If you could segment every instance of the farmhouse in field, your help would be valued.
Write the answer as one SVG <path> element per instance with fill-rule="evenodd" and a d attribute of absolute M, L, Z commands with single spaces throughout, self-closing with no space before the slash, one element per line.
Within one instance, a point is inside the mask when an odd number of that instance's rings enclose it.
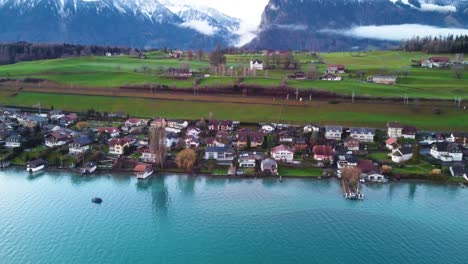
<path fill-rule="evenodd" d="M 298 71 L 293 74 L 294 75 L 289 76 L 290 79 L 301 80 L 305 80 L 307 79 L 307 75 L 303 72 L 302 71 Z"/>
<path fill-rule="evenodd" d="M 431 58 L 424 60 L 422 60 L 421 65 L 422 67 L 427 68 L 444 68 L 450 66 L 450 58 L 446 57 L 431 57 Z"/>
<path fill-rule="evenodd" d="M 397 76 L 369 76 L 367 81 L 373 83 L 378 84 L 395 85 L 397 82 Z"/>
<path fill-rule="evenodd" d="M 251 60 L 250 63 L 250 70 L 262 70 L 264 69 L 264 65 L 263 61 L 262 61 L 258 59 L 254 59 L 256 60 Z"/>
<path fill-rule="evenodd" d="M 339 76 L 329 73 L 328 73 L 324 75 L 319 79 L 326 81 L 341 81 L 343 77 Z"/>
<path fill-rule="evenodd" d="M 327 70 L 326 73 L 331 74 L 341 74 L 345 73 L 345 66 L 342 64 L 330 64 L 327 66 Z"/>
<path fill-rule="evenodd" d="M 167 72 L 167 74 L 169 77 L 178 78 L 188 78 L 192 77 L 192 72 L 187 68 L 169 68 Z"/>

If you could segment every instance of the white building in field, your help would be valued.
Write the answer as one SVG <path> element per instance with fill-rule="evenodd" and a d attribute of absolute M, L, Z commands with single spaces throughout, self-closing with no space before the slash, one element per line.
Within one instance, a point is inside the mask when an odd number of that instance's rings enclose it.
<path fill-rule="evenodd" d="M 256 59 L 251 61 L 250 62 L 250 70 L 262 70 L 264 69 L 264 65 L 263 61 Z"/>

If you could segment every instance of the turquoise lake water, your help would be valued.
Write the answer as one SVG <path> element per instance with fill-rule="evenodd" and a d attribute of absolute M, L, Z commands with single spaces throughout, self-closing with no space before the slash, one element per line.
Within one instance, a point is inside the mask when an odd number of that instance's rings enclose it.
<path fill-rule="evenodd" d="M 84 178 L 66 173 L 48 172 L 32 177 L 22 170 L 0 171 L 0 263 L 354 263 L 468 263 L 468 190 L 459 187 L 424 183 L 392 183 L 384 185 L 367 185 L 363 189 L 367 199 L 362 202 L 343 200 L 338 180 L 287 179 L 281 183 L 274 179 L 220 179 L 174 175 L 159 176 L 145 182 L 138 182 L 135 178 L 105 175 L 93 178 Z M 91 204 L 90 199 L 97 196 L 105 200 L 101 205 Z"/>

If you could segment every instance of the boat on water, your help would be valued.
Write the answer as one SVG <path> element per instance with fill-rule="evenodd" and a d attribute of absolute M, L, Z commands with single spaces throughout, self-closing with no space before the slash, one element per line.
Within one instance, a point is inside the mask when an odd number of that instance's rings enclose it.
<path fill-rule="evenodd" d="M 37 172 L 44 169 L 46 166 L 47 165 L 47 161 L 41 159 L 37 159 L 32 161 L 31 161 L 27 163 L 26 170 L 27 171 L 33 173 L 33 172 Z"/>
<path fill-rule="evenodd" d="M 466 187 L 465 184 L 460 182 L 459 184 L 461 188 L 465 188 Z"/>
<path fill-rule="evenodd" d="M 364 196 L 365 197 L 363 193 L 354 193 L 350 192 L 352 193 L 345 193 L 345 198 L 351 200 L 364 200 Z"/>
<path fill-rule="evenodd" d="M 135 167 L 134 171 L 135 171 L 137 175 L 137 179 L 146 179 L 151 176 L 154 172 L 154 171 L 151 165 L 145 164 L 139 164 Z"/>
<path fill-rule="evenodd" d="M 81 172 L 82 175 L 87 174 L 93 174 L 97 169 L 97 163 L 95 162 L 88 162 L 82 167 Z"/>

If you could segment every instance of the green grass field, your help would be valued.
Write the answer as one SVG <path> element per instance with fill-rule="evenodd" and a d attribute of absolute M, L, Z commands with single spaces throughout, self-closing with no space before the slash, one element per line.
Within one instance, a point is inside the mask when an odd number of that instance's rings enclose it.
<path fill-rule="evenodd" d="M 340 82 L 316 81 L 310 80 L 304 81 L 288 80 L 287 85 L 293 88 L 323 90 L 350 96 L 353 92 L 358 96 L 391 97 L 402 97 L 406 94 L 411 98 L 452 99 L 457 96 L 468 100 L 468 73 L 461 79 L 456 79 L 451 70 L 410 68 L 411 60 L 419 59 L 430 56 L 420 53 L 414 53 L 391 51 L 380 51 L 355 54 L 345 52 L 341 53 L 321 53 L 326 63 L 344 63 L 351 74 L 343 74 L 344 80 Z M 183 64 L 189 64 L 192 70 L 198 71 L 209 68 L 209 64 L 207 60 L 167 59 L 161 52 L 152 52 L 146 60 L 130 57 L 86 57 L 26 62 L 9 65 L 0 66 L 0 78 L 21 78 L 31 77 L 47 79 L 65 85 L 71 85 L 101 87 L 116 87 L 126 85 L 156 84 L 167 85 L 172 87 L 191 88 L 193 84 L 193 78 L 186 80 L 178 80 L 166 78 L 162 75 L 169 67 L 178 67 Z M 269 87 L 278 87 L 284 78 L 294 71 L 276 70 L 269 70 L 267 77 L 264 72 L 259 71 L 256 77 L 245 78 L 243 84 Z M 408 76 L 400 78 L 397 85 L 392 86 L 373 84 L 361 81 L 354 75 L 355 71 L 364 71 L 367 75 L 380 74 L 394 74 L 404 71 L 408 71 Z M 234 76 L 212 76 L 201 80 L 200 86 L 209 86 L 213 87 L 233 85 L 238 78 Z M 242 65 L 247 66 L 251 58 L 262 58 L 262 55 L 227 55 L 227 67 Z M 309 69 L 312 61 L 317 60 L 308 53 L 298 53 L 294 56 L 301 63 L 301 67 L 305 72 Z M 320 72 L 325 70 L 326 64 L 316 64 Z"/>
<path fill-rule="evenodd" d="M 325 102 L 319 102 L 306 106 L 290 106 L 234 103 L 181 101 L 143 99 L 137 98 L 93 96 L 67 95 L 42 93 L 22 92 L 14 96 L 8 93 L 0 92 L 0 103 L 7 105 L 31 106 L 40 102 L 44 108 L 52 106 L 57 109 L 77 111 L 86 111 L 91 108 L 100 111 L 116 112 L 121 111 L 133 116 L 146 117 L 163 116 L 169 118 L 199 119 L 208 116 L 211 111 L 215 119 L 237 120 L 245 122 L 278 122 L 302 124 L 311 122 L 323 124 L 335 124 L 383 128 L 388 121 L 398 121 L 416 126 L 420 129 L 431 129 L 443 131 L 468 131 L 468 111 L 455 108 L 446 108 L 441 115 L 433 115 L 431 107 L 425 107 L 416 112 L 412 111 L 410 107 L 399 105 L 392 106 L 384 105 L 342 103 L 338 104 L 329 104 Z"/>
<path fill-rule="evenodd" d="M 281 166 L 279 166 L 278 171 L 279 174 L 284 177 L 321 177 L 323 172 L 323 170 L 319 168 L 293 168 Z"/>

